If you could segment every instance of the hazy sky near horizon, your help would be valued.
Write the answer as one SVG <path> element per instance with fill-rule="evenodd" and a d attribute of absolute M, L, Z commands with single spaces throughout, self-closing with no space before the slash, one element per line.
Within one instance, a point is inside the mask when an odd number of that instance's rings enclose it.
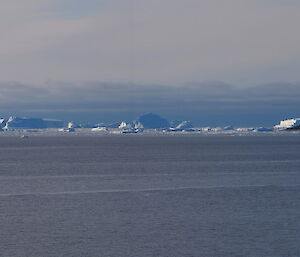
<path fill-rule="evenodd" d="M 7 117 L 11 115 L 56 118 L 81 122 L 103 123 L 111 123 L 119 121 L 132 121 L 142 114 L 152 112 L 159 114 L 170 120 L 191 120 L 196 126 L 223 126 L 227 125 L 242 126 L 271 126 L 285 118 L 298 117 L 300 106 L 300 83 L 286 83 L 268 84 L 255 87 L 238 88 L 228 84 L 217 82 L 191 83 L 183 86 L 157 85 L 145 85 L 95 82 L 75 83 L 63 83 L 59 81 L 50 81 L 38 88 L 29 84 L 23 84 L 15 82 L 0 82 L 0 108 L 2 116 Z"/>
<path fill-rule="evenodd" d="M 144 0 L 25 0 L 27 1 L 11 0 L 0 2 L 0 23 L 1 33 L 0 56 L 0 80 L 40 84 L 48 80 L 77 81 L 132 82 L 144 84 L 182 84 L 203 81 L 221 81 L 239 86 L 249 86 L 281 81 L 300 81 L 300 34 L 298 33 L 300 21 L 300 2 L 295 0 Z"/>
<path fill-rule="evenodd" d="M 300 35 L 299 31 L 300 17 L 300 2 L 295 0 L 84 0 L 9 0 L 0 2 L 0 23 L 1 35 L 0 52 L 0 99 L 1 115 L 16 115 L 70 119 L 88 121 L 110 122 L 125 119 L 129 120 L 145 112 L 156 112 L 170 119 L 189 119 L 200 125 L 225 125 L 230 123 L 244 125 L 270 125 L 282 118 L 298 116 L 300 91 Z"/>

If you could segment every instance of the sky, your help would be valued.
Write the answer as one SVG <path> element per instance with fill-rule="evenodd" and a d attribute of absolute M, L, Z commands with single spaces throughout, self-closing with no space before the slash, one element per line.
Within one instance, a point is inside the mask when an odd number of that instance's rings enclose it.
<path fill-rule="evenodd" d="M 2 0 L 0 4 L 0 98 L 1 116 L 15 115 L 69 119 L 96 122 L 111 122 L 119 120 L 130 120 L 145 112 L 156 112 L 170 119 L 189 119 L 198 125 L 213 125 L 236 124 L 241 126 L 260 125 L 271 125 L 286 117 L 300 116 L 298 100 L 300 95 L 300 34 L 298 33 L 300 21 L 300 2 L 295 0 L 88 0 Z"/>

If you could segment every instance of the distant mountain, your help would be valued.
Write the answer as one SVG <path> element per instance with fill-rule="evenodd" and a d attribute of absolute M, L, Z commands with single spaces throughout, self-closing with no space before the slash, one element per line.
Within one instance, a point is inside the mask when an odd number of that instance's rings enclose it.
<path fill-rule="evenodd" d="M 139 126 L 143 125 L 143 128 L 148 129 L 155 129 L 168 128 L 170 127 L 170 123 L 167 120 L 156 114 L 150 113 L 140 116 L 135 122 L 135 124 L 139 124 Z"/>

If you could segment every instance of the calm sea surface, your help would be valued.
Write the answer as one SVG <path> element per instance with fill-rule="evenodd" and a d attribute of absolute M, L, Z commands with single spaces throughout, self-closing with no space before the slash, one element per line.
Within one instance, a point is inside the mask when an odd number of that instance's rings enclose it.
<path fill-rule="evenodd" d="M 162 136 L 123 135 L 107 136 L 68 136 L 32 136 L 27 139 L 21 139 L 17 137 L 0 136 L 0 256 L 7 257 L 200 257 L 230 257 L 234 256 L 277 257 L 300 256 L 300 135 L 276 136 L 202 136 L 196 135 Z"/>

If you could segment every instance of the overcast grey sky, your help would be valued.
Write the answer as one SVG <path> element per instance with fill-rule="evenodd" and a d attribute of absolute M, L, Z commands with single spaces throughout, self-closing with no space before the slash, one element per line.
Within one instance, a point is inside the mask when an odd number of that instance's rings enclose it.
<path fill-rule="evenodd" d="M 213 80 L 222 81 L 240 86 L 247 86 L 279 81 L 300 81 L 300 35 L 299 31 L 300 17 L 300 2 L 291 0 L 85 0 L 10 0 L 0 2 L 0 25 L 1 33 L 0 56 L 0 79 L 5 80 L 14 80 L 29 83 L 41 83 L 49 80 L 76 81 L 95 80 L 113 82 L 133 81 L 137 83 L 182 84 L 189 82 Z"/>
<path fill-rule="evenodd" d="M 300 2 L 295 0 L 84 0 L 9 0 L 0 2 L 0 78 L 1 82 L 0 93 L 3 115 L 10 113 L 39 116 L 44 115 L 65 117 L 73 113 L 74 118 L 91 117 L 96 114 L 102 119 L 117 119 L 122 115 L 129 118 L 144 111 L 154 111 L 174 117 L 174 111 L 180 116 L 191 116 L 199 123 L 204 120 L 216 123 L 221 120 L 243 123 L 247 120 L 243 114 L 252 115 L 250 121 L 258 123 L 255 119 L 264 113 L 269 122 L 286 115 L 297 115 L 297 111 L 286 96 L 276 94 L 276 99 L 269 96 L 276 89 L 280 88 L 282 93 L 286 93 L 287 85 L 292 85 L 295 95 L 290 97 L 297 97 L 300 78 L 300 35 L 299 31 L 300 17 Z M 255 90 L 261 94 L 244 101 L 249 87 L 260 86 Z M 203 96 L 209 91 L 214 100 L 209 103 L 204 101 Z M 259 98 L 263 111 L 255 111 L 258 105 L 253 104 Z M 276 110 L 265 106 L 262 99 L 276 106 Z M 175 105 L 175 101 L 185 103 L 182 108 Z M 190 108 L 199 113 L 191 115 Z M 203 110 L 210 118 L 202 116 Z M 103 89 L 112 88 L 109 93 Z M 195 90 L 199 100 L 194 98 Z M 222 113 L 227 108 L 227 114 Z M 120 106 L 116 106 L 120 99 Z"/>

